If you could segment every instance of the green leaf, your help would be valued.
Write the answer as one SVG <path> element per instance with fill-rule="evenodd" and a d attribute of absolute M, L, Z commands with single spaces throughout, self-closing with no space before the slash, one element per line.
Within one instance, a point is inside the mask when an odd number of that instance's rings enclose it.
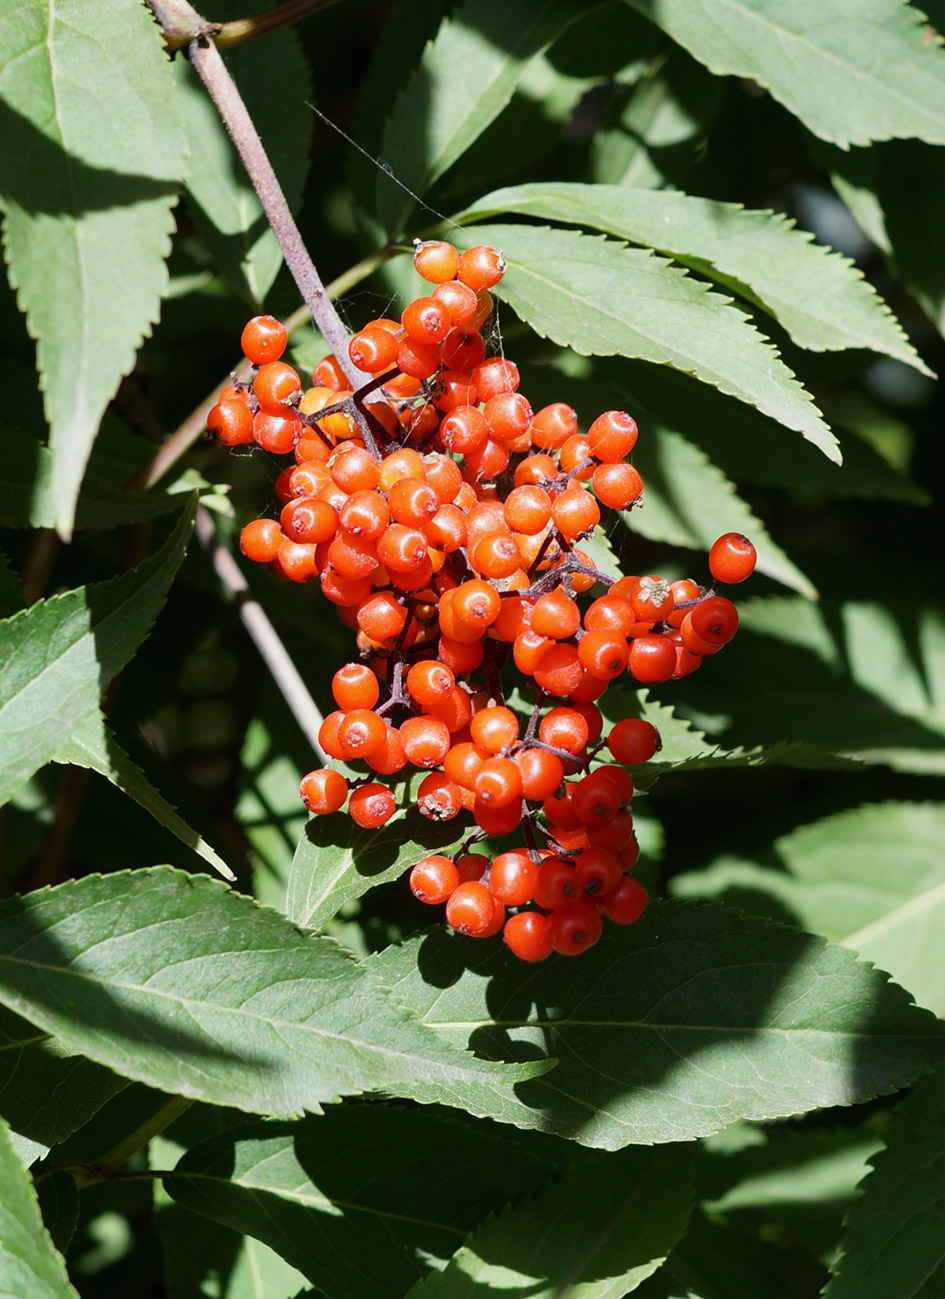
<path fill-rule="evenodd" d="M 7 56 L 0 80 L 5 148 L 0 159 L 0 193 L 5 211 L 3 234 L 10 278 L 36 344 L 53 456 L 51 479 L 56 526 L 64 536 L 71 533 L 80 485 L 100 419 L 122 376 L 130 370 L 138 345 L 159 315 L 160 300 L 168 281 L 164 260 L 170 249 L 177 186 L 185 174 L 185 143 L 168 61 L 157 26 L 144 6 L 108 0 L 90 7 L 81 0 L 60 0 L 54 5 L 24 0 L 0 16 L 0 45 Z"/>
<path fill-rule="evenodd" d="M 67 1249 L 75 1231 L 79 1210 L 79 1197 L 76 1183 L 72 1175 L 64 1171 L 55 1169 L 48 1172 L 36 1186 L 37 1195 L 44 1224 L 56 1249 L 64 1253 Z"/>
<path fill-rule="evenodd" d="M 633 243 L 648 246 L 706 276 L 772 314 L 799 346 L 817 351 L 863 348 L 888 355 L 930 374 L 887 306 L 850 259 L 813 242 L 813 236 L 780 213 L 760 211 L 674 192 L 601 185 L 542 182 L 498 190 L 475 203 L 463 216 L 513 213 L 588 227 Z"/>
<path fill-rule="evenodd" d="M 55 526 L 57 498 L 53 481 L 54 459 L 52 452 L 27 434 L 17 430 L 4 430 L 4 455 L 0 475 L 0 526 L 10 528 L 51 528 Z M 75 526 L 78 530 L 111 527 L 145 520 L 179 508 L 179 501 L 169 496 L 125 493 L 105 484 L 86 480 L 76 504 Z"/>
<path fill-rule="evenodd" d="M 945 273 L 941 259 L 942 230 L 945 219 L 945 159 L 942 151 L 911 140 L 881 150 L 878 192 L 895 266 L 941 334 L 945 332 Z"/>
<path fill-rule="evenodd" d="M 0 1001 L 70 1046 L 127 1077 L 171 1093 L 259 1113 L 294 1115 L 347 1095 L 370 1090 L 440 1102 L 514 1121 L 521 1107 L 502 1086 L 548 1065 L 508 1067 L 453 1050 L 420 1024 L 332 940 L 304 934 L 282 917 L 212 879 L 161 866 L 106 876 L 94 876 L 0 903 Z"/>
<path fill-rule="evenodd" d="M 861 1195 L 850 1212 L 843 1252 L 834 1276 L 824 1291 L 824 1299 L 886 1299 L 940 1295 L 945 1287 L 945 1204 L 941 1192 L 945 1169 L 945 1075 L 940 1071 L 917 1086 L 898 1108 L 885 1135 L 887 1148 L 873 1158 L 874 1169 L 864 1181 Z"/>
<path fill-rule="evenodd" d="M 69 1283 L 64 1260 L 57 1252 L 43 1224 L 35 1191 L 30 1179 L 12 1146 L 7 1124 L 0 1118 L 0 1239 L 4 1243 L 0 1253 L 0 1295 L 27 1296 L 31 1299 L 78 1299 L 77 1293 Z"/>
<path fill-rule="evenodd" d="M 434 40 L 429 43 L 405 90 L 398 95 L 383 135 L 381 151 L 386 176 L 378 177 L 378 209 L 389 233 L 398 234 L 418 197 L 423 195 L 469 147 L 508 103 L 525 68 L 587 10 L 578 0 L 466 0 L 452 16 L 443 20 Z"/>
<path fill-rule="evenodd" d="M 570 231 L 507 225 L 475 227 L 475 240 L 502 249 L 510 268 L 496 292 L 539 334 L 585 355 L 637 357 L 683 371 L 759 409 L 808 438 L 831 459 L 839 459 L 836 442 L 807 393 L 777 355 L 773 347 L 731 303 L 653 253 Z M 465 232 L 464 242 L 472 242 L 472 231 Z"/>
<path fill-rule="evenodd" d="M 254 886 L 252 891 L 259 901 L 285 912 L 288 876 L 296 847 L 308 820 L 308 814 L 298 795 L 299 775 L 312 760 L 310 748 L 301 736 L 297 741 L 289 725 L 282 727 L 284 711 L 286 724 L 292 721 L 289 711 L 265 684 L 261 691 L 260 710 L 247 728 L 240 757 L 241 786 L 235 809 L 235 814 L 251 846 Z"/>
<path fill-rule="evenodd" d="M 0 793 L 0 805 L 43 764 L 51 760 L 64 738 L 97 713 L 100 696 L 114 675 L 131 659 L 163 604 L 168 588 L 183 557 L 192 526 L 195 501 L 193 497 L 162 549 L 131 571 L 116 578 L 39 601 L 0 625 Z"/>
<path fill-rule="evenodd" d="M 591 142 L 590 165 L 593 179 L 600 183 L 658 189 L 680 183 L 699 157 L 701 145 L 724 100 L 726 86 L 680 49 L 676 48 L 657 59 L 624 98 L 618 95 L 605 113 L 603 123 Z"/>
<path fill-rule="evenodd" d="M 96 710 L 81 722 L 51 756 L 52 761 L 88 768 L 96 771 L 137 802 L 161 824 L 196 853 L 211 864 L 226 880 L 235 881 L 236 876 L 210 845 L 178 815 L 174 809 L 151 784 L 118 743 L 100 711 Z"/>
<path fill-rule="evenodd" d="M 816 135 L 844 146 L 897 137 L 918 137 L 934 143 L 945 143 L 945 56 L 937 39 L 928 39 L 923 13 L 899 0 L 876 0 L 866 9 L 837 0 L 658 0 L 628 0 L 713 72 L 748 78 L 766 88 Z"/>
<path fill-rule="evenodd" d="M 549 1075 L 515 1086 L 530 1125 L 608 1150 L 632 1144 L 686 1140 L 715 1131 L 738 1118 L 768 1119 L 856 1101 L 895 1089 L 942 1059 L 944 1031 L 934 1017 L 913 1005 L 905 992 L 847 950 L 792 929 L 713 905 L 671 902 L 652 906 L 630 931 L 609 932 L 577 962 L 554 958 L 523 976 L 510 953 L 435 931 L 369 958 L 367 965 L 444 1040 L 511 1059 L 559 1057 L 560 1063 Z"/>
<path fill-rule="evenodd" d="M 595 367 L 613 391 L 607 403 L 625 407 L 636 415 L 642 434 L 634 454 L 643 453 L 652 429 L 666 429 L 681 435 L 704 450 L 722 473 L 738 484 L 759 484 L 797 493 L 805 497 L 845 497 L 894 500 L 911 504 L 929 503 L 927 495 L 896 470 L 859 436 L 848 436 L 843 439 L 844 457 L 842 468 L 824 458 L 809 442 L 799 440 L 788 430 L 744 403 L 736 402 L 688 376 L 640 362 L 618 362 L 598 361 Z M 846 417 L 833 423 L 842 432 Z"/>
<path fill-rule="evenodd" d="M 346 813 L 310 818 L 299 840 L 289 873 L 286 913 L 293 922 L 318 931 L 345 903 L 360 897 L 377 885 L 398 879 L 422 857 L 455 843 L 459 837 L 454 822 L 433 823 L 422 815 L 415 805 L 401 806 L 389 822 L 379 828 L 365 829 L 356 826 Z"/>
<path fill-rule="evenodd" d="M 711 670 L 699 673 L 699 708 L 719 719 L 728 745 L 798 742 L 862 762 L 881 762 L 903 771 L 945 774 L 945 617 L 939 607 L 913 604 L 884 591 L 882 600 L 849 601 L 841 605 L 826 601 L 818 607 L 792 596 L 739 601 L 740 634 L 712 659 Z M 760 655 L 772 689 L 746 692 L 745 681 L 757 674 Z"/>
<path fill-rule="evenodd" d="M 853 948 L 909 990 L 920 1004 L 942 1016 L 945 1011 L 945 978 L 940 959 L 941 936 L 945 929 L 945 864 L 941 851 L 945 835 L 945 804 L 892 802 L 852 809 L 801 828 L 774 841 L 770 852 L 778 870 L 732 856 L 722 857 L 703 870 L 675 876 L 673 889 L 681 897 L 711 897 L 753 910 L 789 915 L 805 928 Z"/>
<path fill-rule="evenodd" d="M 385 1106 L 349 1104 L 292 1124 L 267 1122 L 241 1127 L 197 1145 L 184 1156 L 164 1185 L 178 1203 L 240 1232 L 260 1238 L 320 1288 L 329 1299 L 397 1299 L 432 1266 L 443 1266 L 468 1232 L 488 1213 L 515 1197 L 533 1193 L 560 1167 L 563 1151 L 556 1145 L 536 1144 L 507 1129 L 441 1112 Z"/>
<path fill-rule="evenodd" d="M 0 1110 L 13 1130 L 13 1139 L 23 1163 L 32 1163 L 83 1125 L 114 1095 L 125 1087 L 125 1081 L 106 1069 L 78 1055 L 5 1008 L 0 1008 Z"/>
<path fill-rule="evenodd" d="M 680 435 L 657 424 L 648 426 L 634 451 L 634 462 L 643 477 L 642 507 L 623 514 L 629 528 L 651 540 L 696 549 L 705 555 L 716 539 L 728 530 L 750 536 L 758 553 L 757 570 L 790 587 L 810 599 L 817 599 L 817 589 L 770 537 L 762 523 L 736 493 L 736 489 L 706 453 Z"/>
<path fill-rule="evenodd" d="M 412 1287 L 407 1299 L 483 1299 L 501 1293 L 511 1299 L 556 1299 L 564 1293 L 577 1299 L 622 1299 L 658 1268 L 686 1226 L 692 1194 L 693 1147 L 676 1145 L 654 1149 L 629 1148 L 599 1159 L 583 1161 L 536 1197 L 484 1222 L 453 1257 L 444 1271 Z"/>
<path fill-rule="evenodd" d="M 283 262 L 282 252 L 216 107 L 188 61 L 178 56 L 173 64 L 191 158 L 191 174 L 186 191 L 195 222 L 219 272 L 236 294 L 253 307 L 261 305 Z M 267 34 L 267 40 L 226 50 L 225 60 L 267 152 L 291 210 L 299 209 L 309 162 L 312 115 L 307 103 L 312 94 L 310 73 L 295 33 L 286 27 Z M 227 10 L 226 19 L 242 16 Z"/>

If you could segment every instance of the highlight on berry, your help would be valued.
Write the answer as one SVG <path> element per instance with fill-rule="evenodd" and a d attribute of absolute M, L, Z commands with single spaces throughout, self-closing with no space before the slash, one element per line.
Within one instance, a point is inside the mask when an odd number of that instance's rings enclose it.
<path fill-rule="evenodd" d="M 312 815 L 346 812 L 363 829 L 382 828 L 398 810 L 389 780 L 412 768 L 426 773 L 415 792 L 419 814 L 435 822 L 456 821 L 456 851 L 424 857 L 410 870 L 409 885 L 418 900 L 445 908 L 445 920 L 457 932 L 482 939 L 501 933 L 509 949 L 526 963 L 579 954 L 599 940 L 604 920 L 627 926 L 643 915 L 648 895 L 633 873 L 639 854 L 632 813 L 633 769 L 651 760 L 662 746 L 654 726 L 639 717 L 616 721 L 607 734 L 598 699 L 619 678 L 646 685 L 681 680 L 726 646 L 739 626 L 735 605 L 717 588 L 745 581 L 755 567 L 755 547 L 739 533 L 721 535 L 708 554 L 709 585 L 646 574 L 613 578 L 599 570 L 581 544 L 601 524 L 602 509 L 627 510 L 640 502 L 644 483 L 630 459 L 639 434 L 633 415 L 615 409 L 598 414 L 583 433 L 577 412 L 562 401 L 533 410 L 512 360 L 488 354 L 484 332 L 506 264 L 499 251 L 483 245 L 461 252 L 445 241 L 415 242 L 414 266 L 431 289 L 408 304 L 399 317 L 370 320 L 349 342 L 350 370 L 370 377 L 355 389 L 334 355 L 318 361 L 309 383 L 281 359 L 288 343 L 285 328 L 269 315 L 249 320 L 241 339 L 254 378 L 225 389 L 208 417 L 208 428 L 226 446 L 254 444 L 287 461 L 275 481 L 278 516 L 253 520 L 241 530 L 241 552 L 288 582 L 316 582 L 354 636 L 360 660 L 341 667 L 331 682 L 336 708 L 325 719 L 318 740 L 329 757 L 365 770 L 356 781 L 329 767 L 312 770 L 301 779 L 300 795 Z M 479 842 L 515 834 L 520 844 L 490 857 L 473 850 Z M 513 673 L 520 693 L 535 700 L 526 716 L 506 704 Z"/>

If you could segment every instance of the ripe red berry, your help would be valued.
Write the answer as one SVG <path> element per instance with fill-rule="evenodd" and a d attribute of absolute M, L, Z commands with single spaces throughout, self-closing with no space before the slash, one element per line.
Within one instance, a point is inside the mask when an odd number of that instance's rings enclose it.
<path fill-rule="evenodd" d="M 614 725 L 607 739 L 607 745 L 611 753 L 619 762 L 632 766 L 648 761 L 661 747 L 658 732 L 652 724 L 642 719 L 624 719 Z"/>
<path fill-rule="evenodd" d="M 252 318 L 243 329 L 241 339 L 242 350 L 248 359 L 256 365 L 261 365 L 280 359 L 287 344 L 287 333 L 283 325 L 272 316 L 264 315 Z"/>
<path fill-rule="evenodd" d="M 348 812 L 357 824 L 364 828 L 376 828 L 386 823 L 396 811 L 396 803 L 393 793 L 386 787 L 376 783 L 371 783 L 362 786 L 352 792 L 349 799 Z"/>
<path fill-rule="evenodd" d="M 520 959 L 529 962 L 539 962 L 545 959 L 551 954 L 552 948 L 550 933 L 550 923 L 547 917 L 537 911 L 525 910 L 506 919 L 502 937 L 512 953 Z"/>
<path fill-rule="evenodd" d="M 314 770 L 303 777 L 300 783 L 300 796 L 310 812 L 317 815 L 329 814 L 338 810 L 343 806 L 348 794 L 348 782 L 341 773 L 328 768 Z"/>
<path fill-rule="evenodd" d="M 438 853 L 421 859 L 410 872 L 409 885 L 412 892 L 422 902 L 434 905 L 445 903 L 460 883 L 460 874 L 455 864 L 448 858 Z"/>
<path fill-rule="evenodd" d="M 491 892 L 480 880 L 470 880 L 461 883 L 454 889 L 447 902 L 446 909 L 446 920 L 451 927 L 461 933 L 472 935 L 482 934 L 489 926 L 493 920 L 496 904 Z"/>
<path fill-rule="evenodd" d="M 709 570 L 714 580 L 720 583 L 735 584 L 748 578 L 754 570 L 757 557 L 755 547 L 749 539 L 740 533 L 731 532 L 723 535 L 711 547 L 708 558 Z"/>

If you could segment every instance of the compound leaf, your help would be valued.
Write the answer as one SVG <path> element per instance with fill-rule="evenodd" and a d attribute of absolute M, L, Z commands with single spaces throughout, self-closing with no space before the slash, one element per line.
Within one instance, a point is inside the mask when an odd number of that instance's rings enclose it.
<path fill-rule="evenodd" d="M 945 1284 L 945 1204 L 941 1192 L 945 1168 L 945 1076 L 941 1071 L 921 1082 L 899 1106 L 885 1135 L 886 1149 L 872 1157 L 873 1168 L 862 1184 L 862 1193 L 850 1211 L 837 1272 L 823 1292 L 824 1299 L 888 1299 L 892 1296 L 933 1296 L 941 1293 Z"/>
<path fill-rule="evenodd" d="M 512 1299 L 555 1299 L 565 1293 L 577 1299 L 619 1299 L 635 1290 L 643 1280 L 657 1270 L 686 1226 L 692 1194 L 693 1146 L 674 1145 L 655 1149 L 629 1148 L 595 1160 L 583 1160 L 535 1197 L 485 1221 L 453 1256 L 443 1273 L 434 1273 L 413 1287 L 406 1299 L 485 1299 L 500 1292 Z"/>
<path fill-rule="evenodd" d="M 399 878 L 422 857 L 454 843 L 457 837 L 455 826 L 450 822 L 436 824 L 423 817 L 415 805 L 402 805 L 391 820 L 380 828 L 366 829 L 355 826 L 345 813 L 311 818 L 298 842 L 289 873 L 286 910 L 290 919 L 306 928 L 319 929 L 346 903 L 360 897 L 373 887 Z"/>
<path fill-rule="evenodd" d="M 766 88 L 817 136 L 844 146 L 897 137 L 918 137 L 933 143 L 945 143 L 945 59 L 939 39 L 929 37 L 923 13 L 900 0 L 876 0 L 867 7 L 831 0 L 628 0 L 713 72 L 748 78 Z"/>
<path fill-rule="evenodd" d="M 753 210 L 672 191 L 570 183 L 540 183 L 500 189 L 478 201 L 463 215 L 515 213 L 592 228 L 632 243 L 648 246 L 702 273 L 772 314 L 799 346 L 817 351 L 864 348 L 893 357 L 930 374 L 887 306 L 849 259 L 813 241 L 813 236 L 779 213 Z"/>
<path fill-rule="evenodd" d="M 415 201 L 462 155 L 508 103 L 525 68 L 588 8 L 576 0 L 466 0 L 452 16 L 444 19 L 434 39 L 427 46 L 412 77 L 397 99 L 382 138 L 381 152 L 387 176 L 378 177 L 378 208 L 390 233 L 397 234 Z"/>
<path fill-rule="evenodd" d="M 51 478 L 56 526 L 63 535 L 71 534 L 80 485 L 100 419 L 122 376 L 131 368 L 138 345 L 157 317 L 168 278 L 164 260 L 169 252 L 177 187 L 185 174 L 185 146 L 170 69 L 157 26 L 144 6 L 108 0 L 90 7 L 81 0 L 23 0 L 0 16 L 0 46 L 7 56 L 0 78 L 5 147 L 0 156 L 0 193 L 5 211 L 3 234 L 11 281 L 35 339 L 53 455 Z"/>
<path fill-rule="evenodd" d="M 506 225 L 475 227 L 475 240 L 502 249 L 510 270 L 495 291 L 539 334 L 584 355 L 636 357 L 681 370 L 762 411 L 808 438 L 831 459 L 839 459 L 835 440 L 806 391 L 746 317 L 729 302 L 656 254 L 570 231 Z"/>
<path fill-rule="evenodd" d="M 39 601 L 0 624 L 0 786 L 0 805 L 41 766 L 50 761 L 66 736 L 97 713 L 100 696 L 113 676 L 130 660 L 157 615 L 184 554 L 192 526 L 195 501 L 193 497 L 162 549 L 131 571 L 116 578 Z"/>
<path fill-rule="evenodd" d="M 161 824 L 196 853 L 210 863 L 226 880 L 235 881 L 236 876 L 210 845 L 178 815 L 175 810 L 152 785 L 119 744 L 100 711 L 96 710 L 81 722 L 51 756 L 52 761 L 89 768 L 99 773 L 137 802 Z"/>
<path fill-rule="evenodd" d="M 443 1266 L 466 1235 L 489 1211 L 500 1208 L 510 1199 L 533 1193 L 561 1166 L 563 1152 L 556 1143 L 525 1141 L 519 1133 L 452 1114 L 388 1106 L 349 1104 L 294 1123 L 259 1123 L 238 1128 L 195 1146 L 180 1161 L 165 1186 L 178 1203 L 242 1233 L 258 1237 L 309 1278 L 330 1299 L 398 1299 L 431 1266 Z"/>
<path fill-rule="evenodd" d="M 345 1095 L 372 1089 L 513 1119 L 521 1108 L 502 1084 L 548 1066 L 512 1067 L 479 1059 L 450 1047 L 422 1025 L 331 939 L 314 937 L 217 881 L 165 866 L 78 880 L 0 903 L 0 1001 L 70 1047 L 127 1077 L 171 1093 L 259 1113 L 294 1115 Z"/>
<path fill-rule="evenodd" d="M 32 1299 L 79 1299 L 69 1281 L 64 1260 L 56 1250 L 43 1223 L 33 1185 L 11 1142 L 8 1125 L 0 1117 L 0 1239 L 4 1243 L 0 1253 L 0 1294 L 12 1296 L 28 1296 Z"/>
<path fill-rule="evenodd" d="M 652 906 L 630 931 L 608 933 L 578 961 L 550 961 L 533 969 L 524 981 L 511 954 L 434 931 L 369 958 L 368 967 L 447 1041 L 513 1059 L 555 1057 L 561 1061 L 550 1074 L 515 1086 L 530 1125 L 610 1150 L 630 1144 L 687 1140 L 713 1132 L 738 1118 L 760 1120 L 853 1102 L 895 1089 L 936 1065 L 945 1047 L 942 1027 L 929 1012 L 916 1008 L 903 990 L 848 950 L 799 931 L 711 904 L 667 903 Z"/>
<path fill-rule="evenodd" d="M 850 947 L 888 972 L 914 995 L 918 1003 L 941 1015 L 945 1010 L 945 979 L 940 960 L 941 935 L 945 926 L 945 866 L 940 848 L 945 837 L 945 804 L 891 802 L 852 809 L 798 829 L 772 843 L 772 867 L 736 857 L 722 857 L 703 870 L 675 876 L 673 886 L 680 897 L 712 897 L 753 910 L 788 912 L 801 926 Z"/>

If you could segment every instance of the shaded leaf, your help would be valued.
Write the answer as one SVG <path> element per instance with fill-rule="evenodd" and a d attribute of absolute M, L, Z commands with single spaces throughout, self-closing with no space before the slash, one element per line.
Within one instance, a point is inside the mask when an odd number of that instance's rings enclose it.
<path fill-rule="evenodd" d="M 195 497 L 191 500 L 164 546 L 135 569 L 116 578 L 39 601 L 0 624 L 0 804 L 6 801 L 15 789 L 52 758 L 66 736 L 97 712 L 100 696 L 114 675 L 131 659 L 163 604 L 166 593 L 183 557 L 192 526 Z"/>
<path fill-rule="evenodd" d="M 257 1236 L 308 1277 L 330 1299 L 399 1299 L 417 1278 L 444 1263 L 483 1216 L 514 1198 L 535 1192 L 560 1167 L 564 1151 L 555 1144 L 525 1140 L 512 1131 L 436 1111 L 418 1111 L 389 1106 L 346 1105 L 295 1123 L 258 1123 L 196 1145 L 182 1159 L 164 1185 L 178 1203 L 240 1232 Z"/>
<path fill-rule="evenodd" d="M 939 956 L 945 928 L 945 861 L 941 852 L 945 836 L 945 804 L 892 802 L 852 809 L 798 829 L 772 843 L 770 867 L 727 855 L 700 871 L 674 876 L 673 889 L 681 897 L 711 897 L 750 909 L 791 915 L 801 926 L 850 947 L 892 975 L 922 1004 L 941 1016 L 945 1010 L 945 977 Z"/>
<path fill-rule="evenodd" d="M 138 345 L 157 317 L 168 280 L 165 264 L 174 225 L 172 209 L 184 170 L 185 143 L 169 65 L 157 26 L 145 7 L 109 0 L 91 7 L 79 0 L 60 0 L 55 6 L 24 0 L 0 16 L 0 45 L 7 56 L 0 80 L 5 148 L 0 159 L 0 193 L 5 211 L 4 242 L 11 280 L 37 346 L 53 459 L 50 481 L 57 529 L 67 536 L 72 530 L 76 500 L 99 421 L 122 376 L 131 368 Z"/>
<path fill-rule="evenodd" d="M 590 163 L 593 179 L 599 183 L 658 189 L 680 183 L 699 157 L 701 144 L 721 107 L 726 85 L 677 47 L 654 62 L 639 81 L 609 107 L 591 145 Z"/>
<path fill-rule="evenodd" d="M 793 596 L 739 601 L 740 630 L 734 640 L 712 659 L 712 671 L 699 673 L 699 709 L 716 718 L 728 746 L 798 742 L 863 762 L 881 762 L 903 771 L 945 773 L 945 616 L 939 608 L 908 603 L 891 594 L 881 601 L 826 602 L 816 607 Z M 763 680 L 756 675 L 760 655 L 766 665 Z M 759 688 L 746 693 L 745 680 L 756 679 Z"/>
<path fill-rule="evenodd" d="M 714 72 L 748 78 L 765 87 L 816 135 L 844 146 L 895 137 L 919 137 L 934 143 L 945 143 L 945 57 L 937 40 L 927 40 L 924 14 L 899 0 L 877 0 L 867 8 L 849 6 L 842 0 L 658 0 L 628 0 Z"/>
<path fill-rule="evenodd" d="M 118 743 L 100 711 L 96 710 L 80 722 L 66 741 L 59 745 L 51 756 L 51 761 L 88 768 L 96 771 L 133 799 L 174 835 L 216 869 L 226 880 L 235 881 L 236 876 L 210 845 L 178 815 L 174 809 L 149 782 L 142 771 L 132 761 Z"/>
<path fill-rule="evenodd" d="M 3 463 L 0 467 L 0 526 L 15 528 L 53 528 L 56 521 L 56 496 L 53 480 L 54 457 L 51 451 L 24 433 L 9 429 L 5 434 Z M 124 493 L 106 484 L 86 480 L 76 504 L 75 528 L 79 529 L 104 528 L 145 520 L 179 508 L 180 502 L 169 496 Z"/>
<path fill-rule="evenodd" d="M 930 374 L 889 309 L 851 260 L 813 241 L 812 235 L 781 214 L 744 208 L 676 192 L 610 186 L 542 182 L 501 189 L 480 199 L 464 215 L 514 213 L 588 227 L 658 251 L 703 274 L 772 314 L 799 346 L 818 351 L 863 348 L 889 355 Z"/>
<path fill-rule="evenodd" d="M 609 932 L 577 962 L 554 958 L 522 976 L 513 956 L 485 945 L 435 931 L 368 959 L 368 967 L 447 1041 L 515 1059 L 557 1056 L 561 1062 L 550 1074 L 515 1086 L 526 1115 L 518 1120 L 590 1145 L 613 1149 L 629 1144 L 686 1140 L 715 1131 L 738 1118 L 773 1118 L 856 1101 L 895 1089 L 932 1066 L 943 1056 L 943 1029 L 931 1014 L 915 1007 L 905 992 L 847 950 L 801 932 L 712 905 L 671 902 L 652 906 L 630 931 Z"/>
<path fill-rule="evenodd" d="M 405 89 L 398 96 L 382 137 L 381 154 L 387 176 L 378 176 L 378 209 L 390 234 L 399 232 L 415 201 L 462 155 L 508 103 L 528 62 L 546 49 L 587 7 L 576 0 L 467 0 L 451 17 L 444 19 L 434 39 L 430 42 Z"/>
<path fill-rule="evenodd" d="M 687 373 L 759 409 L 808 438 L 831 459 L 839 458 L 835 441 L 809 395 L 747 318 L 726 300 L 653 253 L 570 231 L 507 225 L 474 227 L 475 240 L 502 249 L 510 269 L 496 291 L 535 332 L 584 355 L 621 355 L 656 362 Z M 464 242 L 472 242 L 472 231 L 465 232 Z"/>
<path fill-rule="evenodd" d="M 757 570 L 815 600 L 817 589 L 772 539 L 761 522 L 737 494 L 734 486 L 703 450 L 673 431 L 658 425 L 649 427 L 634 449 L 634 462 L 643 478 L 642 506 L 623 515 L 633 531 L 653 540 L 700 550 L 705 556 L 717 538 L 730 530 L 748 535 L 757 549 Z M 694 576 L 697 581 L 705 574 L 704 558 Z"/>
<path fill-rule="evenodd" d="M 500 1087 L 547 1065 L 510 1068 L 455 1051 L 422 1026 L 332 940 L 307 936 L 286 920 L 214 880 L 163 867 L 86 878 L 0 904 L 0 1001 L 70 1046 L 125 1076 L 168 1092 L 254 1112 L 289 1115 L 365 1090 L 384 1091 L 512 1119 L 520 1106 Z"/>
<path fill-rule="evenodd" d="M 32 1299 L 79 1299 L 69 1282 L 64 1261 L 56 1250 L 43 1224 L 32 1182 L 12 1146 L 7 1125 L 0 1118 L 0 1239 L 4 1243 L 0 1253 L 0 1293 L 11 1296 L 28 1296 Z"/>
<path fill-rule="evenodd" d="M 940 1294 L 945 1286 L 945 1204 L 941 1192 L 945 1170 L 945 1076 L 941 1071 L 920 1083 L 899 1106 L 885 1135 L 886 1149 L 873 1157 L 874 1168 L 862 1185 L 862 1193 L 850 1212 L 842 1255 L 834 1276 L 824 1291 L 824 1299 L 902 1299 Z"/>
<path fill-rule="evenodd" d="M 5 1008 L 0 1008 L 0 1110 L 13 1130 L 12 1139 L 23 1162 L 28 1164 L 41 1157 L 88 1121 L 108 1100 L 125 1086 L 125 1081 L 101 1066 L 82 1057 Z"/>
<path fill-rule="evenodd" d="M 941 334 L 945 332 L 945 275 L 941 255 L 941 233 L 945 219 L 945 161 L 942 150 L 916 142 L 902 142 L 883 150 L 879 162 L 878 196 L 885 219 L 885 226 L 897 272 L 909 286 Z"/>
<path fill-rule="evenodd" d="M 217 269 L 235 293 L 252 306 L 261 306 L 283 262 L 281 249 L 265 217 L 249 177 L 205 88 L 187 60 L 178 57 L 173 64 L 191 159 L 191 174 L 185 191 L 198 228 Z M 224 58 L 267 152 L 291 210 L 298 210 L 309 165 L 312 113 L 307 103 L 312 94 L 310 73 L 295 33 L 287 27 L 269 32 L 265 41 L 227 49 Z M 252 12 L 252 7 L 238 5 L 224 14 L 227 21 Z"/>
<path fill-rule="evenodd" d="M 645 1278 L 655 1272 L 685 1228 L 692 1195 L 693 1147 L 680 1145 L 650 1149 L 630 1148 L 596 1160 L 583 1161 L 536 1197 L 487 1220 L 454 1255 L 443 1273 L 435 1273 L 412 1288 L 407 1299 L 463 1299 L 502 1293 L 512 1299 L 556 1299 L 564 1293 L 577 1299 L 618 1299 L 634 1291 Z"/>
<path fill-rule="evenodd" d="M 451 821 L 436 823 L 422 816 L 417 806 L 403 803 L 385 825 L 372 829 L 360 828 L 345 812 L 310 818 L 298 843 L 289 874 L 286 913 L 295 923 L 317 930 L 333 917 L 345 903 L 360 897 L 374 887 L 399 878 L 423 856 L 455 843 L 458 838 L 457 826 Z"/>
<path fill-rule="evenodd" d="M 36 1190 L 44 1224 L 56 1249 L 63 1253 L 67 1250 L 76 1228 L 79 1210 L 79 1198 L 77 1186 L 73 1177 L 65 1171 L 52 1169 L 37 1183 Z"/>

